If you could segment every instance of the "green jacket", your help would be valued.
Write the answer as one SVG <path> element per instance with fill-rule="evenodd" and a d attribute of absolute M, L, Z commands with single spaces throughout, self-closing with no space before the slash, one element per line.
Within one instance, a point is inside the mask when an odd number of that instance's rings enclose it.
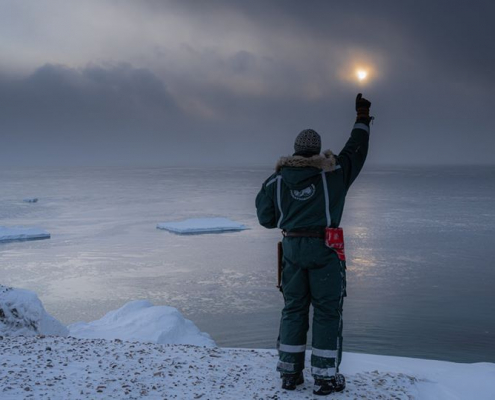
<path fill-rule="evenodd" d="M 369 125 L 361 123 L 356 123 L 346 144 L 337 157 L 329 151 L 310 157 L 294 156 L 281 158 L 277 164 L 276 171 L 264 182 L 256 200 L 257 216 L 261 225 L 267 228 L 279 228 L 287 231 L 303 229 L 315 229 L 327 227 L 339 227 L 342 215 L 347 191 L 362 169 L 368 152 L 369 134 Z"/>

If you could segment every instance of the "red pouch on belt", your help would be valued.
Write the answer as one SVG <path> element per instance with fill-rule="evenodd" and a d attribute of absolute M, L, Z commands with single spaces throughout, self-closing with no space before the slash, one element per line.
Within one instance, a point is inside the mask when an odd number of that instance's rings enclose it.
<path fill-rule="evenodd" d="M 342 228 L 325 228 L 325 242 L 326 246 L 331 248 L 335 250 L 338 256 L 341 261 L 345 261 L 344 237 Z"/>

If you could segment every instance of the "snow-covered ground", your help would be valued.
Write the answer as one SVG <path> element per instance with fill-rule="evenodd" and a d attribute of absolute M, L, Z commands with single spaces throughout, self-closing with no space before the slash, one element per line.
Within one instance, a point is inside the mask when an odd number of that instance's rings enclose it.
<path fill-rule="evenodd" d="M 169 222 L 159 223 L 157 226 L 158 229 L 167 230 L 174 233 L 181 234 L 215 233 L 233 231 L 239 231 L 248 229 L 245 225 L 238 223 L 227 218 L 216 217 L 214 218 L 202 218 L 188 219 L 177 222 Z"/>
<path fill-rule="evenodd" d="M 0 341 L 0 399 L 222 399 L 312 399 L 312 377 L 306 372 L 306 382 L 294 392 L 283 391 L 280 387 L 280 380 L 274 370 L 277 358 L 275 350 L 229 349 L 188 345 L 166 345 L 116 340 L 90 339 L 80 339 L 69 337 L 4 337 Z M 446 362 L 345 353 L 342 369 L 347 378 L 347 389 L 342 393 L 328 396 L 337 399 L 365 399 L 492 400 L 495 396 L 495 364 L 459 364 Z"/>
<path fill-rule="evenodd" d="M 276 350 L 232 349 L 216 347 L 212 339 L 183 317 L 176 308 L 153 305 L 146 301 L 133 301 L 93 322 L 72 324 L 67 335 L 67 329 L 47 313 L 34 292 L 0 286 L 0 399 L 257 399 L 312 399 L 312 378 L 306 370 L 306 382 L 293 392 L 281 391 L 279 378 L 275 370 L 277 355 Z M 466 364 L 395 357 L 345 353 L 341 369 L 347 379 L 347 390 L 330 398 L 357 399 L 493 400 L 495 396 L 495 363 Z M 306 359 L 309 366 L 310 351 Z"/>
<path fill-rule="evenodd" d="M 50 238 L 50 234 L 46 231 L 42 229 L 37 228 L 17 227 L 10 227 L 0 226 L 0 242 L 5 242 L 23 240 L 33 240 L 46 239 Z"/>

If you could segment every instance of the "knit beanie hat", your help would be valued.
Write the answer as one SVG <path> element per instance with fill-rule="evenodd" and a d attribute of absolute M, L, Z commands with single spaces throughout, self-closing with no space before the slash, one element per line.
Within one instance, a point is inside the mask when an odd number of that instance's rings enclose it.
<path fill-rule="evenodd" d="M 299 133 L 295 140 L 294 147 L 296 153 L 319 154 L 321 150 L 321 139 L 319 134 L 315 131 L 311 129 L 305 129 Z"/>

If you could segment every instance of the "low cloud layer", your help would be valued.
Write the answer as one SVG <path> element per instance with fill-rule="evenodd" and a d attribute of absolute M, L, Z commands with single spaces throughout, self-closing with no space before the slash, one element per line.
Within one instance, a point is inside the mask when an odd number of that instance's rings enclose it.
<path fill-rule="evenodd" d="M 369 161 L 376 163 L 494 163 L 491 151 L 495 143 L 491 121 L 491 98 L 495 84 L 491 74 L 495 67 L 493 33 L 490 17 L 495 9 L 491 2 L 383 2 L 372 4 L 362 1 L 336 5 L 328 2 L 303 3 L 294 1 L 250 2 L 214 0 L 210 2 L 166 1 L 121 2 L 91 0 L 79 3 L 49 0 L 28 4 L 6 0 L 0 7 L 0 51 L 4 56 L 0 61 L 0 165 L 159 165 L 272 164 L 279 155 L 291 153 L 293 139 L 301 129 L 311 127 L 323 134 L 324 146 L 338 152 L 352 127 L 354 95 L 360 90 L 372 100 L 376 118 Z M 360 86 L 352 78 L 356 65 L 364 65 L 371 71 L 370 83 Z"/>

